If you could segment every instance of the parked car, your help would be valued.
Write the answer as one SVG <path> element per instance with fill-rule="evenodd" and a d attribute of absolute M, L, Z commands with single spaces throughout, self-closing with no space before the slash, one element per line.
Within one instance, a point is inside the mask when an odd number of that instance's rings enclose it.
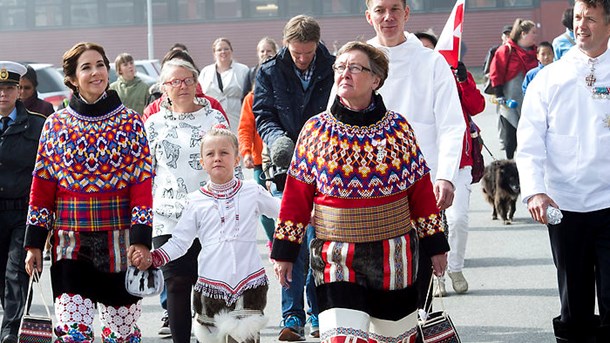
<path fill-rule="evenodd" d="M 136 76 L 140 78 L 143 82 L 149 85 L 149 86 L 157 82 L 158 78 L 153 77 L 140 71 L 136 69 Z M 117 80 L 118 76 L 116 72 L 115 67 L 116 66 L 112 65 L 109 71 L 109 84 L 112 83 Z"/>
<path fill-rule="evenodd" d="M 70 98 L 71 92 L 69 88 L 64 83 L 63 73 L 58 72 L 51 64 L 35 63 L 31 63 L 30 66 L 36 71 L 38 83 L 37 89 L 39 97 L 40 98 L 53 104 L 54 108 L 57 109 L 64 100 Z"/>
<path fill-rule="evenodd" d="M 156 80 L 158 80 L 160 74 L 161 68 L 159 61 L 155 59 L 151 60 L 135 60 L 134 62 L 137 71 L 145 74 L 152 77 Z"/>

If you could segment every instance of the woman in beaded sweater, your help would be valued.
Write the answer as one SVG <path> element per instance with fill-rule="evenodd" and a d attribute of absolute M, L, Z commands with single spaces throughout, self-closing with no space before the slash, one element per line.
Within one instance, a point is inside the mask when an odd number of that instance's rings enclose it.
<path fill-rule="evenodd" d="M 107 90 L 109 62 L 102 47 L 93 43 L 78 43 L 63 55 L 63 65 L 66 84 L 74 93 L 67 107 L 49 116 L 42 131 L 32 183 L 25 241 L 27 251 L 26 270 L 31 275 L 35 267 L 41 273 L 42 265 L 41 251 L 51 230 L 52 254 L 51 279 L 56 312 L 55 342 L 93 342 L 93 320 L 97 308 L 99 309 L 103 342 L 141 342 L 141 333 L 136 323 L 141 313 L 141 298 L 128 294 L 124 283 L 129 250 L 137 251 L 149 248 L 151 244 L 152 208 L 152 166 L 147 138 L 139 115 L 123 105 L 115 91 Z"/>
<path fill-rule="evenodd" d="M 385 108 L 382 98 L 374 92 L 382 86 L 388 72 L 388 60 L 383 52 L 365 43 L 349 42 L 340 50 L 334 65 L 337 97 L 329 110 L 311 118 L 301 131 L 288 174 L 271 256 L 275 261 L 274 270 L 282 286 L 289 287 L 291 270 L 313 209 L 313 223 L 317 238 L 311 242 L 311 260 L 320 310 L 320 336 L 323 342 L 342 340 L 357 342 L 416 341 L 416 292 L 414 288 L 419 246 L 429 252 L 435 275 L 442 275 L 447 263 L 446 253 L 449 248 L 444 234 L 429 175 L 429 170 L 417 145 L 412 129 L 403 116 Z"/>
<path fill-rule="evenodd" d="M 201 140 L 207 131 L 216 125 L 221 124 L 228 127 L 228 121 L 224 114 L 213 108 L 208 99 L 196 96 L 196 89 L 198 72 L 190 62 L 180 59 L 171 59 L 163 65 L 159 81 L 166 100 L 161 103 L 161 110 L 148 118 L 144 124 L 149 138 L 154 171 L 153 194 L 154 204 L 153 245 L 158 248 L 170 239 L 175 228 L 185 209 L 187 194 L 197 190 L 209 180 L 209 176 L 199 163 L 201 155 L 199 148 Z M 167 290 L 167 308 L 170 328 L 173 341 L 177 343 L 187 343 L 191 341 L 191 291 L 197 280 L 197 257 L 202 246 L 197 238 L 185 255 L 163 266 L 162 270 Z"/>

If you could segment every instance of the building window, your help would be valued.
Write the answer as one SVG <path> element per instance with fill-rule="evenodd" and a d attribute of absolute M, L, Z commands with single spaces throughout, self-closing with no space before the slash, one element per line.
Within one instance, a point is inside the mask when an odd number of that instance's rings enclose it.
<path fill-rule="evenodd" d="M 423 11 L 424 9 L 424 5 L 425 1 L 423 0 L 408 0 L 407 2 L 408 6 L 409 4 L 410 10 L 417 11 Z"/>
<path fill-rule="evenodd" d="M 170 16 L 169 3 L 168 1 L 154 0 L 152 2 L 152 12 L 153 22 L 158 23 L 166 23 L 170 21 Z M 147 12 L 146 6 L 145 8 L 146 12 Z"/>
<path fill-rule="evenodd" d="M 242 18 L 242 0 L 214 0 L 214 19 L 237 19 Z"/>
<path fill-rule="evenodd" d="M 98 7 L 97 1 L 93 0 L 84 0 L 79 3 L 72 2 L 70 6 L 71 24 L 77 26 L 94 26 L 99 24 Z"/>
<path fill-rule="evenodd" d="M 178 0 L 178 19 L 181 21 L 185 21 L 200 20 L 205 19 L 205 6 L 206 0 Z"/>
<path fill-rule="evenodd" d="M 116 0 L 107 0 L 106 5 L 106 19 L 107 23 L 112 24 L 132 24 L 136 22 L 134 5 L 135 7 L 134 1 Z"/>
<path fill-rule="evenodd" d="M 279 6 L 277 0 L 250 0 L 249 2 L 250 8 L 249 15 L 254 18 L 277 17 L 279 16 Z"/>
<path fill-rule="evenodd" d="M 11 0 L 0 0 L 0 7 L 2 10 L 2 14 L 0 17 L 0 27 L 11 28 L 25 28 L 27 23 L 26 20 L 26 13 L 25 4 L 23 1 Z"/>
<path fill-rule="evenodd" d="M 35 27 L 59 26 L 63 25 L 63 21 L 62 0 L 37 0 L 35 3 Z"/>
<path fill-rule="evenodd" d="M 499 1 L 495 0 L 467 0 L 466 3 L 467 8 L 495 8 L 498 6 L 497 2 Z"/>
<path fill-rule="evenodd" d="M 428 9 L 432 11 L 449 11 L 453 8 L 455 4 L 455 0 L 429 0 L 427 1 L 426 1 L 429 7 Z"/>
<path fill-rule="evenodd" d="M 504 7 L 532 7 L 533 5 L 533 0 L 504 0 Z"/>
<path fill-rule="evenodd" d="M 309 15 L 314 15 L 314 5 L 316 1 L 291 0 L 287 0 L 286 3 L 288 16 L 291 17 L 302 14 Z"/>
<path fill-rule="evenodd" d="M 322 10 L 323 15 L 327 16 L 334 15 L 351 14 L 352 10 L 352 0 L 329 0 L 327 1 L 323 1 L 322 4 L 323 5 Z"/>

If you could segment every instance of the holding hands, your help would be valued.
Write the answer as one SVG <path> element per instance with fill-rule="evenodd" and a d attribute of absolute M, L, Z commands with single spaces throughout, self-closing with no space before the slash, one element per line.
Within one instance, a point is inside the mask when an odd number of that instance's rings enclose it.
<path fill-rule="evenodd" d="M 152 257 L 149 249 L 145 246 L 141 244 L 134 244 L 129 247 L 128 253 L 128 257 L 130 264 L 136 267 L 140 270 L 146 270 L 151 267 L 152 263 Z"/>

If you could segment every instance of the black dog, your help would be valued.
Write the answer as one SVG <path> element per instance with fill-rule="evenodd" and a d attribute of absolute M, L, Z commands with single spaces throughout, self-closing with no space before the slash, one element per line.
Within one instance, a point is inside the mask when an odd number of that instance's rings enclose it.
<path fill-rule="evenodd" d="M 493 209 L 492 220 L 498 219 L 498 213 L 503 220 L 505 225 L 511 224 L 516 208 L 516 201 L 520 193 L 520 184 L 518 172 L 516 164 L 513 160 L 498 160 L 485 167 L 484 174 L 481 183 L 485 199 L 492 205 Z"/>

